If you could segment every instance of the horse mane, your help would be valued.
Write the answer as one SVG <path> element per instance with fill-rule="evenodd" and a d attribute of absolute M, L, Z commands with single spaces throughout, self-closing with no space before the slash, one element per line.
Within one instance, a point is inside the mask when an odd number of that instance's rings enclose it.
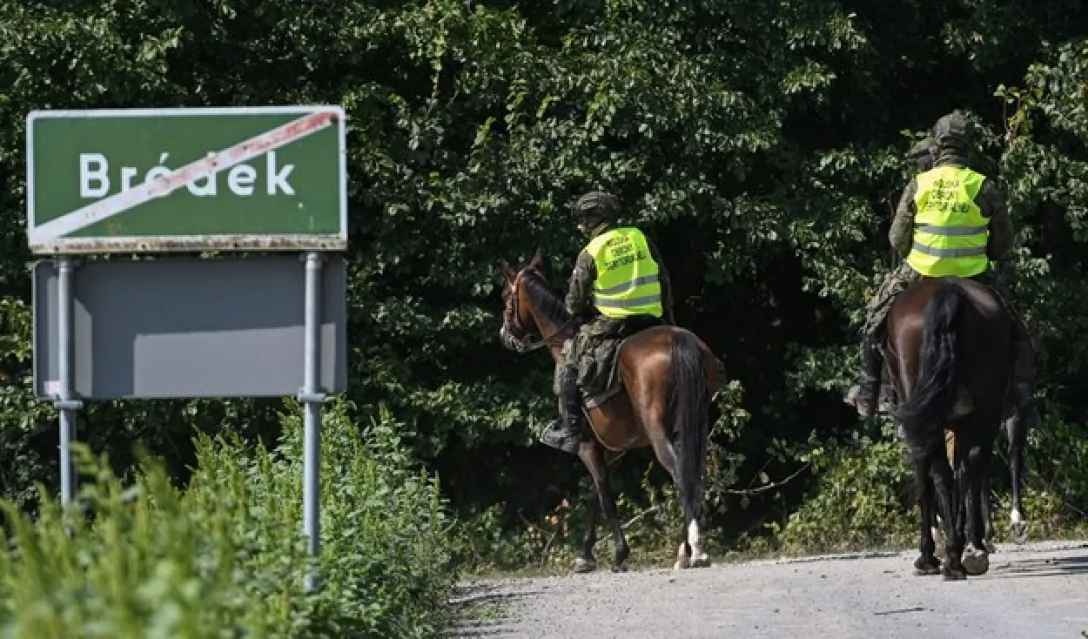
<path fill-rule="evenodd" d="M 565 303 L 560 296 L 550 289 L 539 271 L 530 268 L 523 270 L 522 281 L 538 304 L 539 310 L 551 321 L 557 324 L 562 324 L 570 320 L 570 315 L 567 311 Z"/>

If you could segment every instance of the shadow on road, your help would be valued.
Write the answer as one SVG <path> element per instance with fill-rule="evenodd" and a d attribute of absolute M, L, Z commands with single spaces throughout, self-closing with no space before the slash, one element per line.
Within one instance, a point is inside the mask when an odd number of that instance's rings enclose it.
<path fill-rule="evenodd" d="M 511 635 L 511 619 L 508 607 L 520 600 L 541 594 L 542 590 L 505 591 L 495 586 L 472 585 L 455 589 L 449 603 L 457 620 L 442 636 L 449 637 L 494 637 Z"/>
<path fill-rule="evenodd" d="M 1006 562 L 995 562 L 987 577 L 993 579 L 1006 579 L 1013 578 L 1088 575 L 1088 553 L 1075 555 L 1049 558 L 1037 558 Z"/>

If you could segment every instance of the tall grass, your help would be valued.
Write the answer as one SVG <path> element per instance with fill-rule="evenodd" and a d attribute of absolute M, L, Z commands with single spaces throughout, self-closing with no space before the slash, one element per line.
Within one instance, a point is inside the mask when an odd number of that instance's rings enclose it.
<path fill-rule="evenodd" d="M 6 542 L 0 545 L 0 637 L 188 637 L 431 636 L 444 626 L 444 600 L 454 578 L 444 539 L 449 524 L 436 482 L 412 464 L 397 439 L 397 423 L 383 410 L 362 437 L 342 404 L 327 410 L 323 437 L 322 500 L 322 555 L 318 566 L 322 586 L 312 594 L 304 591 L 303 578 L 309 566 L 301 533 L 301 421 L 296 410 L 283 415 L 284 437 L 276 449 L 248 448 L 235 439 L 197 438 L 198 464 L 186 489 L 175 487 L 160 463 L 148 459 L 128 485 L 114 475 L 106 461 L 83 450 L 78 454 L 83 478 L 76 507 L 62 512 L 55 499 L 43 494 L 38 518 L 32 521 L 12 504 L 4 504 Z"/>

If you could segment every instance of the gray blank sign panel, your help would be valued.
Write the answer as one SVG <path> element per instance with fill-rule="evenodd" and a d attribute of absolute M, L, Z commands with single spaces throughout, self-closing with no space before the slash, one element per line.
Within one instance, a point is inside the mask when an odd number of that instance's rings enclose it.
<path fill-rule="evenodd" d="M 273 257 L 90 262 L 81 263 L 74 272 L 73 365 L 76 396 L 86 399 L 281 396 L 296 394 L 303 385 L 304 357 L 305 263 L 296 255 Z M 344 391 L 346 385 L 345 266 L 340 256 L 327 256 L 323 265 L 320 385 L 325 393 Z M 51 260 L 34 264 L 34 383 L 37 396 L 47 399 L 57 394 L 57 268 Z"/>

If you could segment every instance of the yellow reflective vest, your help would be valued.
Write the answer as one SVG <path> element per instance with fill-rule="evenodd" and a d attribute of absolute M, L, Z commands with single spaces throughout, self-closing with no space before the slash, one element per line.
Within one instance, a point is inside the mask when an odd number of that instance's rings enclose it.
<path fill-rule="evenodd" d="M 606 317 L 620 319 L 638 315 L 651 315 L 659 318 L 663 316 L 662 293 L 658 265 L 652 258 L 646 238 L 639 229 L 631 227 L 622 227 L 607 231 L 591 240 L 585 250 L 594 259 L 597 275 L 594 287 L 594 303 L 599 312 Z"/>
<path fill-rule="evenodd" d="M 986 177 L 968 168 L 949 165 L 938 167 L 917 176 L 917 189 L 914 199 L 916 210 L 913 244 L 907 260 L 913 269 L 922 275 L 932 277 L 954 276 L 971 277 L 987 271 L 990 266 L 987 254 L 989 218 L 983 216 L 975 200 Z"/>

